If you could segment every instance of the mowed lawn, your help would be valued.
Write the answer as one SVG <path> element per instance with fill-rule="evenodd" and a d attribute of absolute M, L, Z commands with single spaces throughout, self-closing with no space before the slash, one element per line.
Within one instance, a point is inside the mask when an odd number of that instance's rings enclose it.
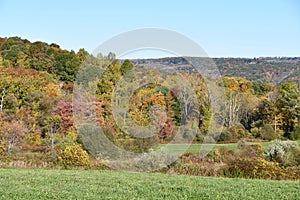
<path fill-rule="evenodd" d="M 300 183 L 291 181 L 248 180 L 242 179 L 234 179 L 207 177 L 192 177 L 180 175 L 150 174 L 152 173 L 135 173 L 111 171 L 81 170 L 49 170 L 27 169 L 0 169 L 0 199 L 215 199 L 299 199 L 300 193 Z"/>
<path fill-rule="evenodd" d="M 237 143 L 229 143 L 227 144 L 204 144 L 206 145 L 198 144 L 192 144 L 188 145 L 182 144 L 169 144 L 167 145 L 163 144 L 159 146 L 162 147 L 167 147 L 165 148 L 169 151 L 168 152 L 180 153 L 184 152 L 197 153 L 204 149 L 205 150 L 213 150 L 218 149 L 222 147 L 226 147 L 227 148 L 235 151 L 239 151 Z M 264 150 L 266 150 L 270 144 L 275 143 L 273 142 L 250 142 L 246 144 L 260 144 Z M 296 141 L 295 141 L 299 147 L 300 145 L 300 140 Z"/>

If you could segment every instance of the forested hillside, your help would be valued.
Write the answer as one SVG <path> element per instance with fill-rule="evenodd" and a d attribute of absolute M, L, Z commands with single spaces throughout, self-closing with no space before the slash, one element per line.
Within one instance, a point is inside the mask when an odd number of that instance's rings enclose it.
<path fill-rule="evenodd" d="M 300 57 L 261 57 L 257 58 L 211 58 L 217 68 L 219 69 L 222 76 L 234 77 L 238 77 L 245 78 L 249 80 L 254 81 L 271 82 L 277 85 L 288 80 L 294 80 L 299 79 L 300 75 Z M 177 57 L 168 57 L 170 58 L 150 59 L 135 59 L 132 61 L 135 65 L 151 67 L 156 68 L 161 68 L 169 70 L 193 71 L 194 69 L 188 61 L 188 60 L 183 58 Z M 204 60 L 207 58 L 201 58 Z"/>
<path fill-rule="evenodd" d="M 184 58 L 170 58 L 134 60 L 117 60 L 114 54 L 92 56 L 82 48 L 78 52 L 63 50 L 56 44 L 49 44 L 42 42 L 33 42 L 16 37 L 11 38 L 0 38 L 0 154 L 2 160 L 22 160 L 33 157 L 39 160 L 66 167 L 71 166 L 90 167 L 92 163 L 108 157 L 104 152 L 100 152 L 94 145 L 95 140 L 91 139 L 88 146 L 78 134 L 79 127 L 78 122 L 93 123 L 102 127 L 107 137 L 115 145 L 132 152 L 147 152 L 161 144 L 170 142 L 178 130 L 182 134 L 175 140 L 201 143 L 209 137 L 211 142 L 235 142 L 247 140 L 257 141 L 290 140 L 300 140 L 300 86 L 298 77 L 300 64 L 300 58 L 263 58 L 253 59 L 231 58 L 214 58 L 214 62 L 224 76 L 221 80 L 215 81 L 216 85 L 224 88 L 224 105 L 219 113 L 214 113 L 211 104 L 212 100 L 208 92 L 207 79 L 197 73 L 193 73 L 193 69 Z M 257 165 L 268 166 L 280 177 L 294 177 L 285 167 L 294 167 L 300 165 L 300 151 L 294 143 L 279 143 L 267 152 L 263 152 L 261 147 L 255 145 L 252 156 Z M 152 80 L 152 84 L 146 84 L 134 91 L 120 91 L 130 93 L 129 111 L 118 109 L 120 116 L 125 116 L 118 123 L 113 113 L 114 101 L 122 102 L 122 99 L 114 100 L 113 96 L 118 90 L 117 84 L 122 80 L 127 80 L 124 76 L 133 81 L 138 74 L 142 83 Z M 241 170 L 233 167 L 233 160 L 225 159 L 226 150 L 213 154 L 216 163 L 228 161 L 228 176 L 234 176 L 236 170 Z M 140 127 L 153 126 L 157 132 L 149 138 L 137 138 L 125 131 L 126 128 L 136 134 L 142 132 Z M 249 154 L 236 154 L 241 167 L 248 162 Z M 180 70 L 186 83 L 180 82 L 173 73 L 174 69 Z M 221 129 L 209 130 L 210 125 L 222 122 Z M 183 165 L 179 165 L 173 169 L 179 173 L 185 173 Z M 188 155 L 181 161 L 186 164 L 186 158 L 203 162 Z M 126 82 L 122 85 L 134 86 L 135 81 Z M 192 93 L 186 96 L 188 87 L 192 89 Z M 259 178 L 269 177 L 268 171 Z M 89 87 L 89 91 L 80 89 Z M 77 90 L 73 93 L 74 84 Z M 87 126 L 85 131 L 91 129 Z M 247 145 L 241 147 L 247 149 Z"/>

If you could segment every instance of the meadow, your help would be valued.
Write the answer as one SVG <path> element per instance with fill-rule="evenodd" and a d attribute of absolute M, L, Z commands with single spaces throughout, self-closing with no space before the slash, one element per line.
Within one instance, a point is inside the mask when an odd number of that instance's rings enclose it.
<path fill-rule="evenodd" d="M 300 186 L 299 182 L 287 181 L 253 180 L 204 177 L 199 177 L 179 175 L 167 175 L 163 174 L 123 172 L 99 170 L 51 170 L 29 169 L 0 169 L 0 199 L 297 199 L 299 196 Z"/>
<path fill-rule="evenodd" d="M 166 146 L 168 146 L 167 148 L 169 152 L 179 153 L 184 151 L 188 153 L 196 153 L 200 152 L 201 148 L 204 148 L 202 144 L 192 144 L 188 145 L 182 144 L 169 144 Z M 227 143 L 223 144 L 205 144 L 205 149 L 213 150 L 218 149 L 222 147 L 225 147 L 231 150 L 237 151 L 241 151 L 240 150 L 237 143 Z M 259 144 L 262 146 L 263 150 L 267 150 L 268 146 L 275 142 L 273 141 L 269 142 L 250 142 L 246 144 Z M 296 142 L 299 147 L 300 145 L 300 140 L 298 140 L 294 142 Z M 166 147 L 165 143 L 159 146 L 162 147 Z"/>

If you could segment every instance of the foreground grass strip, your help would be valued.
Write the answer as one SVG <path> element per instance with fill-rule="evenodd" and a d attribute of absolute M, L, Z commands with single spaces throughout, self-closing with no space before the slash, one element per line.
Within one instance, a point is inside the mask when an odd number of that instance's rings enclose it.
<path fill-rule="evenodd" d="M 242 179 L 232 179 L 208 177 L 196 177 L 143 173 L 134 173 L 110 171 L 101 171 L 89 170 L 85 171 L 79 170 L 57 170 L 15 169 L 0 169 L 0 199 L 297 199 L 300 194 L 300 183 L 291 181 L 246 180 Z"/>

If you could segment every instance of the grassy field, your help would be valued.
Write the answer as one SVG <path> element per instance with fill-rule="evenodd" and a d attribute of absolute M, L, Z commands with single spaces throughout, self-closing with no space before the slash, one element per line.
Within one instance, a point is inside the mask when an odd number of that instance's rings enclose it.
<path fill-rule="evenodd" d="M 204 177 L 193 177 L 178 175 L 150 174 L 151 173 L 134 173 L 110 171 L 97 171 L 89 170 L 85 171 L 79 170 L 56 170 L 0 169 L 0 199 L 297 199 L 300 194 L 300 182 L 284 181 L 253 180 Z"/>
<path fill-rule="evenodd" d="M 237 151 L 239 151 L 238 146 L 237 148 L 237 143 L 229 143 L 227 144 L 206 144 L 206 146 L 213 150 L 216 149 L 223 147 Z M 186 147 L 186 145 L 176 144 L 168 144 L 168 150 L 171 152 L 176 152 L 176 153 L 184 151 L 184 150 Z M 192 144 L 187 148 L 186 152 L 197 153 L 200 151 L 202 144 Z M 254 142 L 252 143 L 247 143 L 250 144 L 260 144 L 264 150 L 266 150 L 270 144 L 275 143 L 273 142 Z M 300 140 L 299 140 L 295 142 L 300 146 Z M 165 147 L 167 145 L 161 145 L 161 147 Z"/>

